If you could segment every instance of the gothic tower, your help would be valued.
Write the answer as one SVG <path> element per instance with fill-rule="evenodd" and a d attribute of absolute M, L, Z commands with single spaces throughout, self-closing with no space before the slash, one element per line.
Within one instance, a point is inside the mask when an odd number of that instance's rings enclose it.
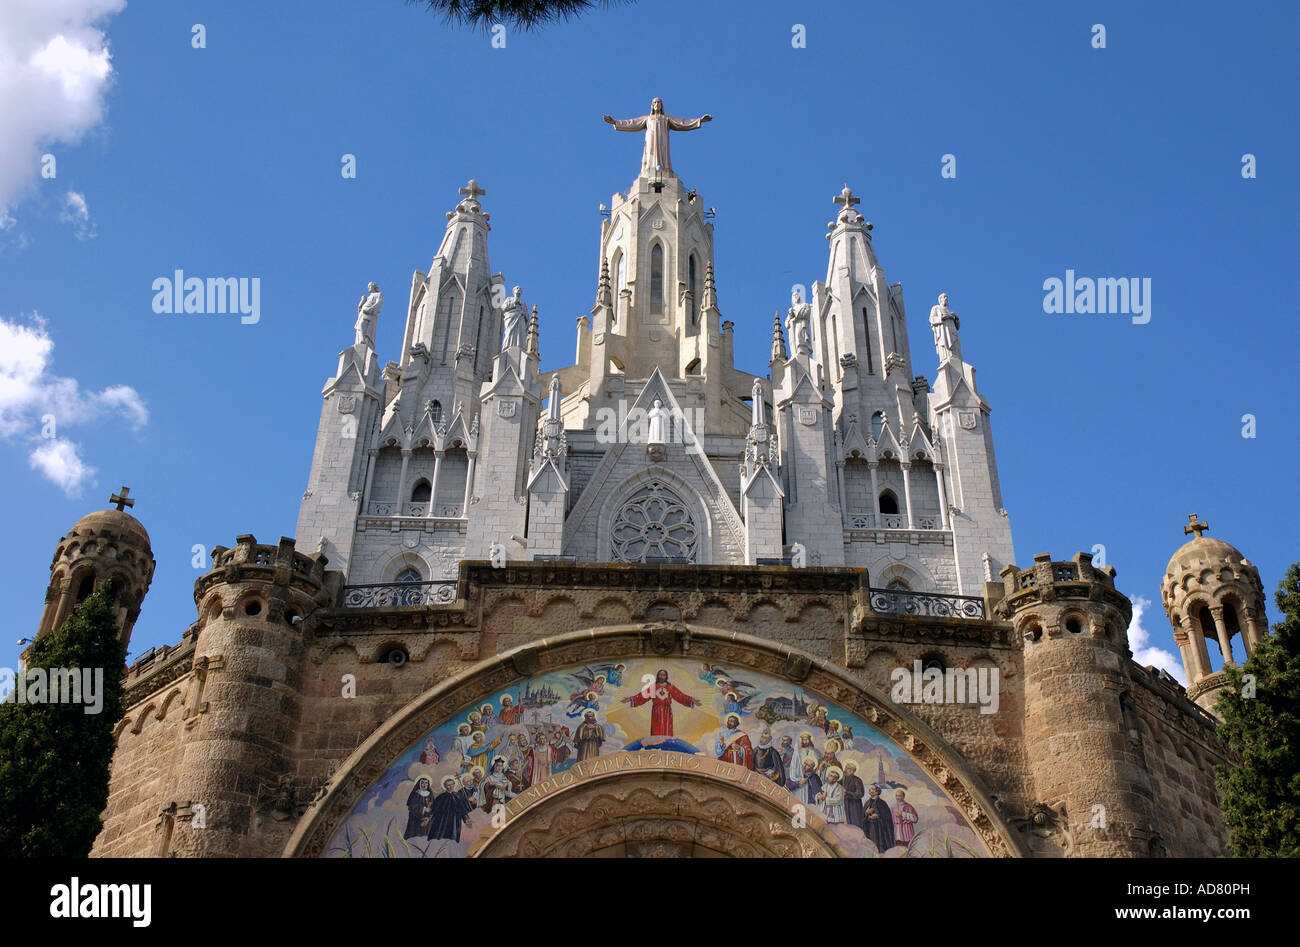
<path fill-rule="evenodd" d="M 840 210 L 828 227 L 829 258 L 825 282 L 814 282 L 808 303 L 796 292 L 787 320 L 790 356 L 775 338 L 772 373 L 786 464 L 788 536 L 827 545 L 825 536 L 843 533 L 844 551 L 823 553 L 822 562 L 866 566 L 878 583 L 975 595 L 1014 557 L 1009 521 L 1003 507 L 989 419 L 991 407 L 975 388 L 975 369 L 962 360 L 957 334 L 959 320 L 943 295 L 929 315 L 939 362 L 934 389 L 925 377 L 913 374 L 902 285 L 888 282 L 873 245 L 873 226 L 855 209 L 860 200 L 847 185 L 834 200 Z M 799 492 L 825 493 L 828 503 L 800 501 Z"/>
<path fill-rule="evenodd" d="M 1213 714 L 1218 696 L 1228 682 L 1221 667 L 1236 664 L 1232 651 L 1232 637 L 1240 635 L 1247 659 L 1267 632 L 1264 592 L 1258 570 L 1234 547 L 1224 541 L 1203 535 L 1209 526 L 1192 514 L 1183 533 L 1196 535 L 1176 551 L 1170 559 L 1162 586 L 1162 601 L 1178 645 L 1188 681 L 1188 697 Z M 1206 641 L 1214 641 L 1221 661 L 1220 671 L 1213 671 Z"/>
<path fill-rule="evenodd" d="M 298 518 L 297 537 L 324 554 L 355 583 L 453 577 L 460 558 L 484 551 L 469 542 L 471 513 L 492 512 L 511 532 L 523 536 L 525 480 L 540 399 L 536 371 L 536 325 L 526 335 L 518 326 L 523 300 L 505 295 L 503 275 L 490 272 L 487 243 L 491 220 L 478 199 L 486 193 L 473 179 L 458 191 L 463 196 L 447 217 L 446 230 L 428 272 L 416 271 L 412 278 L 400 359 L 380 369 L 373 333 L 384 300 L 375 284 L 359 304 L 355 343 L 341 354 L 336 375 L 327 382 L 312 469 Z M 481 400 L 492 401 L 493 420 L 483 419 L 483 436 L 498 448 L 490 477 L 480 478 L 493 492 L 475 509 L 476 465 L 479 453 Z M 503 320 L 509 313 L 514 321 L 513 346 L 502 347 Z"/>

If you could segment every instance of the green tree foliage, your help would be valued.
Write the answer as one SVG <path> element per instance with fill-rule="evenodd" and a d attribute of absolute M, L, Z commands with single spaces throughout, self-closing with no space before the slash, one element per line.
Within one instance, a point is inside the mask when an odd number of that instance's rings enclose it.
<path fill-rule="evenodd" d="M 15 703 L 13 695 L 0 708 L 0 857 L 85 857 L 101 828 L 101 814 L 107 802 L 110 763 L 114 747 L 113 728 L 121 717 L 125 645 L 119 640 L 111 589 L 105 582 L 74 610 L 62 627 L 37 639 L 30 649 L 27 669 L 102 669 L 102 704 L 98 713 L 86 713 L 86 703 Z"/>
<path fill-rule="evenodd" d="M 1300 857 L 1300 562 L 1290 567 L 1277 592 L 1276 603 L 1282 619 L 1258 646 L 1243 668 L 1224 666 L 1230 682 L 1215 707 L 1224 720 L 1218 731 L 1230 752 L 1240 759 L 1240 765 L 1216 766 L 1216 778 L 1224 820 L 1231 832 L 1231 851 L 1239 857 Z M 1251 680 L 1247 675 L 1253 675 L 1254 697 L 1249 696 Z"/>
<path fill-rule="evenodd" d="M 628 0 L 407 0 L 411 3 L 423 3 L 432 11 L 441 14 L 445 21 L 454 26 L 472 26 L 487 30 L 498 23 L 522 30 L 531 30 L 558 21 L 568 21 L 596 7 L 603 8 L 617 2 L 628 2 Z"/>

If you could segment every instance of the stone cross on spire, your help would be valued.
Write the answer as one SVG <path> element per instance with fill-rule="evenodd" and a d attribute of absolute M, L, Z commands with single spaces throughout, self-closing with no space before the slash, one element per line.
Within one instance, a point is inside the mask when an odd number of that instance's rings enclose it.
<path fill-rule="evenodd" d="M 837 196 L 833 198 L 835 203 L 843 205 L 844 209 L 847 210 L 853 206 L 861 203 L 860 198 L 856 197 L 845 181 L 842 192 Z"/>
<path fill-rule="evenodd" d="M 479 187 L 477 179 L 470 179 L 467 185 L 458 189 L 458 193 L 464 196 L 457 206 L 458 211 L 470 213 L 481 213 L 481 205 L 477 198 L 486 194 L 486 190 Z"/>
<path fill-rule="evenodd" d="M 119 494 L 112 494 L 110 497 L 110 505 L 116 505 L 117 511 L 124 511 L 124 507 L 134 507 L 135 499 L 129 498 L 129 487 L 123 486 Z"/>
<path fill-rule="evenodd" d="M 1208 524 L 1202 521 L 1198 521 L 1197 515 L 1194 513 L 1188 516 L 1189 525 L 1183 527 L 1184 534 L 1190 534 L 1194 532 L 1199 539 L 1203 532 L 1208 530 Z"/>

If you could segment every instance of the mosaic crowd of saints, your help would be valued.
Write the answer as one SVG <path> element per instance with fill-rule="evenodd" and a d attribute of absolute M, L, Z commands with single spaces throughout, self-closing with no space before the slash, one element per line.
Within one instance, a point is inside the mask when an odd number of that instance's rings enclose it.
<path fill-rule="evenodd" d="M 553 672 L 508 689 L 441 724 L 400 759 L 363 798 L 336 837 L 332 854 L 375 854 L 374 837 L 382 836 L 390 852 L 404 844 L 415 857 L 463 855 L 491 823 L 493 814 L 518 795 L 585 760 L 612 753 L 657 750 L 706 756 L 750 770 L 789 792 L 790 811 L 816 812 L 850 853 L 866 855 L 983 855 L 984 850 L 960 812 L 912 760 L 879 732 L 851 714 L 772 677 L 679 659 L 631 659 Z"/>

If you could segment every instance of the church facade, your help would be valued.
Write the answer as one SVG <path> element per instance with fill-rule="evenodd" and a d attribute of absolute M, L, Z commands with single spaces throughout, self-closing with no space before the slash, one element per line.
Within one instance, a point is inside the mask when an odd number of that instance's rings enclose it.
<path fill-rule="evenodd" d="M 834 199 L 826 274 L 772 321 L 768 370 L 753 374 L 733 364 L 735 324 L 722 316 L 710 213 L 672 168 L 669 138 L 710 121 L 669 117 L 657 99 L 644 117 L 609 121 L 616 130 L 646 133 L 640 172 L 601 222 L 591 312 L 578 320 L 574 364 L 541 370 L 538 309 L 488 264 L 489 216 L 477 181 L 462 188 L 430 267 L 412 274 L 399 360 L 383 362 L 374 341 L 385 298 L 374 282 L 358 304 L 354 339 L 325 383 L 314 455 L 294 537 L 263 545 L 249 534 L 213 551 L 212 568 L 194 585 L 197 620 L 175 645 L 144 654 L 129 670 L 108 806 L 94 855 L 384 857 L 691 855 L 695 856 L 1002 857 L 1217 855 L 1226 850 L 1211 767 L 1226 760 L 1209 708 L 1225 682 L 1205 643 L 1230 661 L 1234 634 L 1249 651 L 1267 630 L 1258 571 L 1231 546 L 1197 533 L 1172 558 L 1162 593 L 1192 686 L 1133 662 L 1127 643 L 1131 604 L 1087 554 L 1017 565 L 998 479 L 989 407 L 961 350 L 960 321 L 944 294 L 930 310 L 933 380 L 914 372 L 902 286 L 887 280 L 857 198 L 847 186 Z M 43 634 L 97 581 L 115 581 L 127 635 L 153 574 L 147 532 L 120 505 L 79 522 L 56 550 Z M 770 331 L 766 320 L 744 318 L 747 331 Z"/>

